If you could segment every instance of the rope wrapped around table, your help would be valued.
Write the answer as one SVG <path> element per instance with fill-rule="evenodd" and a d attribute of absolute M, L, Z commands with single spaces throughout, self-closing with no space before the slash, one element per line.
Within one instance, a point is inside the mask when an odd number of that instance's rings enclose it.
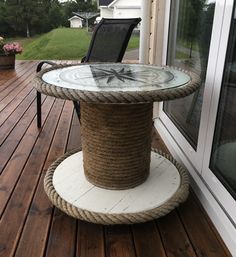
<path fill-rule="evenodd" d="M 184 72 L 190 76 L 191 80 L 183 86 L 165 89 L 160 90 L 142 91 L 125 91 L 127 92 L 119 91 L 112 92 L 90 91 L 73 89 L 55 86 L 55 85 L 44 82 L 42 79 L 43 74 L 49 71 L 60 68 L 72 66 L 74 65 L 57 65 L 43 70 L 37 74 L 34 80 L 34 87 L 40 92 L 52 96 L 59 98 L 76 101 L 86 102 L 91 103 L 135 103 L 150 102 L 171 100 L 187 96 L 194 92 L 200 85 L 200 78 L 195 72 L 183 70 L 175 67 L 169 67 L 180 71 Z M 79 64 L 82 65 L 87 65 L 85 64 Z"/>
<path fill-rule="evenodd" d="M 181 203 L 186 200 L 189 192 L 189 181 L 187 173 L 183 167 L 174 159 L 169 155 L 152 148 L 152 151 L 156 152 L 166 158 L 173 163 L 179 172 L 181 181 L 178 189 L 174 195 L 167 202 L 163 204 L 159 207 L 145 211 L 137 213 L 123 213 L 111 214 L 99 213 L 86 210 L 78 208 L 69 203 L 62 198 L 60 196 L 56 191 L 53 185 L 53 174 L 58 165 L 64 160 L 68 157 L 76 152 L 82 149 L 78 149 L 67 153 L 61 157 L 52 164 L 48 170 L 44 179 L 44 187 L 45 191 L 49 198 L 56 207 L 60 209 L 64 212 L 73 217 L 90 222 L 95 223 L 107 225 L 112 224 L 128 224 L 145 222 L 151 220 L 158 218 L 167 214 Z"/>
<path fill-rule="evenodd" d="M 81 103 L 81 125 L 82 143 L 84 166 L 84 172 L 88 181 L 95 185 L 103 188 L 120 190 L 134 187 L 144 182 L 147 178 L 149 174 L 151 145 L 152 117 L 153 103 L 131 104 L 101 104 Z"/>
<path fill-rule="evenodd" d="M 120 189 L 131 188 L 143 182 L 147 177 L 149 172 L 148 167 L 150 160 L 150 145 L 152 113 L 152 103 L 156 101 L 163 101 L 175 99 L 187 96 L 194 92 L 200 85 L 200 77 L 196 74 L 190 71 L 185 71 L 178 68 L 168 67 L 183 72 L 191 77 L 189 81 L 183 85 L 164 89 L 132 91 L 91 91 L 59 86 L 44 82 L 42 78 L 43 74 L 52 70 L 72 66 L 74 65 L 58 65 L 41 71 L 36 76 L 34 80 L 34 87 L 41 93 L 59 98 L 81 102 L 82 136 L 83 155 L 85 176 L 91 183 L 97 186 L 110 189 Z M 73 217 L 95 223 L 104 224 L 125 224 L 143 222 L 157 218 L 166 214 L 177 206 L 187 198 L 189 186 L 187 172 L 170 156 L 159 152 L 153 149 L 174 164 L 178 171 L 180 176 L 180 185 L 178 189 L 167 202 L 156 208 L 136 213 L 124 213 L 110 214 L 94 212 L 78 208 L 61 198 L 55 189 L 52 182 L 53 178 L 53 173 L 59 164 L 74 152 L 66 154 L 57 160 L 49 169 L 45 177 L 44 184 L 45 190 L 52 203 L 69 215 Z M 140 122 L 145 127 L 140 126 L 127 133 L 126 127 L 132 126 L 127 121 L 129 117 L 116 107 L 126 106 L 129 111 L 140 105 L 140 109 L 133 113 L 136 118 L 133 124 Z M 122 139 L 123 135 L 129 139 L 128 145 L 134 142 L 134 147 L 128 148 L 126 152 L 131 163 L 125 161 L 123 165 L 123 161 L 127 158 L 125 155 L 120 156 L 120 163 L 115 161 L 115 156 L 125 144 L 124 140 L 121 146 L 118 139 Z M 119 121 L 126 120 L 123 124 L 117 121 L 117 126 L 113 124 L 110 128 L 109 133 L 106 134 L 107 129 L 106 117 L 109 117 L 109 110 L 115 111 L 115 108 L 119 110 L 118 115 Z M 117 181 L 111 181 L 107 170 L 102 170 L 101 167 L 105 165 L 109 162 L 108 167 L 112 165 L 116 168 L 113 178 L 117 176 Z M 93 105 L 102 109 L 99 119 L 93 112 Z M 132 166 L 136 161 L 142 170 L 136 179 L 137 163 Z M 96 132 L 93 128 L 94 124 L 102 127 L 101 131 Z M 126 175 L 126 166 L 131 168 L 131 173 Z M 132 159 L 132 154 L 138 152 L 138 158 Z M 104 143 L 104 139 L 109 134 L 113 135 Z M 144 140 L 139 142 L 139 138 L 144 137 L 144 134 L 148 135 Z M 132 133 L 136 133 L 137 143 L 132 136 Z M 121 163 L 123 167 L 123 171 L 118 170 Z M 114 155 L 108 153 L 110 149 L 114 151 Z M 110 122 L 114 122 L 115 118 L 107 119 Z M 118 142 L 117 146 L 113 148 L 114 141 Z M 103 161 L 103 152 L 106 152 L 106 157 Z M 142 149 L 144 149 L 144 156 L 142 156 Z M 90 123 L 90 119 L 91 115 L 93 119 Z M 132 171 L 135 165 L 136 171 Z M 147 106 L 148 112 L 144 111 Z M 140 155 L 143 159 L 139 161 Z M 142 129 L 146 132 L 143 134 Z M 144 166 L 141 162 L 145 162 Z M 95 167 L 96 171 L 92 171 Z"/>

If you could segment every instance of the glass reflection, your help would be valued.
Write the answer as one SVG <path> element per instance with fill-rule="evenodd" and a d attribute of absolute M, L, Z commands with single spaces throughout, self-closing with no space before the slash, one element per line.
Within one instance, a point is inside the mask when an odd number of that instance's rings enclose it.
<path fill-rule="evenodd" d="M 188 70 L 192 70 L 201 76 L 202 82 L 200 89 L 190 96 L 180 99 L 164 103 L 164 110 L 193 147 L 196 149 L 197 144 L 200 121 L 202 102 L 208 59 L 211 36 L 214 12 L 215 8 L 215 1 L 191 0 L 179 0 L 177 1 L 172 1 L 171 8 L 170 30 L 168 48 L 168 54 L 167 61 L 168 65 L 176 66 Z"/>
<path fill-rule="evenodd" d="M 210 168 L 221 181 L 236 200 L 236 22 L 235 17 L 232 21 L 230 34 L 225 65 L 224 75 L 223 80 L 220 99 L 218 107 L 218 112 L 214 137 L 213 146 L 211 157 Z"/>

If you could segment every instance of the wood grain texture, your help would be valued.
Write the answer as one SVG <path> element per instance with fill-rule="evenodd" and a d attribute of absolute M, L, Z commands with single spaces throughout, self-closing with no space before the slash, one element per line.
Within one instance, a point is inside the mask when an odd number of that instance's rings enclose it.
<path fill-rule="evenodd" d="M 219 242 L 215 236 L 215 232 L 213 226 L 209 226 L 208 220 L 206 216 L 206 213 L 202 212 L 202 210 L 199 206 L 194 199 L 191 194 L 185 203 L 179 207 L 179 212 L 182 221 L 189 237 L 194 246 L 194 248 L 198 256 L 220 257 L 229 254 L 227 249 L 225 252 L 225 248 L 220 246 Z M 190 207 L 193 213 L 188 212 Z"/>
<path fill-rule="evenodd" d="M 180 221 L 176 212 L 177 211 L 173 211 L 164 217 L 160 218 L 157 222 L 158 227 L 166 253 L 167 257 L 183 257 L 181 256 L 190 257 L 194 257 L 198 256 L 195 253 L 187 234 L 186 233 Z"/>
<path fill-rule="evenodd" d="M 134 243 L 137 257 L 166 257 L 165 250 L 163 246 L 159 232 L 156 226 L 155 221 L 145 223 L 132 225 L 132 229 L 133 233 Z"/>
<path fill-rule="evenodd" d="M 135 253 L 132 235 L 130 228 L 130 226 L 126 225 L 118 225 L 114 226 L 106 226 L 105 229 L 106 250 L 106 252 L 107 256 L 112 257 L 118 257 L 116 256 L 123 257 L 135 257 Z"/>
<path fill-rule="evenodd" d="M 105 257 L 105 252 L 104 233 L 104 229 L 102 225 L 100 225 L 89 223 L 82 221 L 78 221 L 78 225 L 77 244 L 76 257 Z"/>
<path fill-rule="evenodd" d="M 72 115 L 73 109 L 71 102 L 67 102 L 64 107 L 57 126 L 47 159 L 43 168 L 41 174 L 40 180 L 36 189 L 34 197 L 32 202 L 30 206 L 29 213 L 26 220 L 25 224 L 17 249 L 15 256 L 19 257 L 30 256 L 39 257 L 43 256 L 47 242 L 48 235 L 51 222 L 51 218 L 53 213 L 53 208 L 52 204 L 48 200 L 44 192 L 43 185 L 43 181 L 45 172 L 51 163 L 53 161 L 65 152 L 66 145 L 66 141 L 64 139 L 64 135 L 68 136 L 70 128 L 70 123 L 67 122 Z M 71 226 L 74 230 L 74 220 L 70 227 L 70 223 L 64 225 L 66 226 L 62 226 L 63 222 L 61 220 L 58 222 L 58 218 L 56 214 L 56 223 L 53 217 L 53 226 L 52 230 L 56 230 L 57 235 L 63 235 L 55 228 L 56 224 L 60 224 L 58 229 L 65 229 L 69 230 L 68 235 L 73 235 L 69 229 Z M 64 245 L 59 240 L 55 240 L 57 241 L 59 246 Z M 53 237 L 54 233 L 51 231 L 51 236 L 49 240 Z M 55 242 L 49 245 L 55 247 Z M 62 252 L 58 246 L 55 248 L 61 252 Z M 69 254 L 64 256 L 70 256 Z M 72 239 L 73 244 L 74 246 L 74 242 Z M 52 249 L 51 247 L 48 249 Z M 74 235 L 75 237 L 75 230 Z"/>
<path fill-rule="evenodd" d="M 62 109 L 63 105 L 63 101 L 57 101 L 53 108 L 55 110 L 50 113 L 50 117 L 48 118 L 40 136 L 39 137 L 36 143 L 24 168 L 13 193 L 3 214 L 1 218 L 0 225 L 0 231 L 4 231 L 0 235 L 0 242 L 4 245 L 5 249 L 5 256 L 11 256 L 15 250 L 16 244 L 20 236 L 28 210 L 29 205 L 32 199 L 36 185 L 37 185 L 40 174 L 40 170 L 42 170 L 43 165 L 49 149 L 50 145 L 57 123 L 58 117 L 61 113 L 56 112 L 57 109 Z M 48 129 L 47 133 L 46 133 L 45 129 Z M 12 227 L 8 225 L 12 223 Z"/>
<path fill-rule="evenodd" d="M 5 167 L 2 164 L 2 172 L 0 182 L 0 217 L 4 210 L 5 206 L 15 187 L 17 182 L 20 177 L 31 152 L 39 135 L 38 129 L 36 127 L 36 120 L 35 118 L 26 131 L 24 136 L 19 143 L 17 147 L 11 157 L 6 164 Z M 45 110 L 43 117 L 46 117 L 54 101 L 53 97 L 52 99 L 48 98 L 45 102 L 44 108 Z M 4 151 L 4 149 L 1 145 L 0 152 Z M 6 153 L 8 151 L 5 149 Z"/>
<path fill-rule="evenodd" d="M 28 79 L 34 77 L 37 61 L 16 61 L 16 69 L 12 71 L 0 71 L 0 104 L 1 108 L 0 115 L 0 199 L 0 257 L 118 257 L 160 257 L 179 256 L 183 257 L 191 255 L 201 257 L 205 256 L 227 257 L 231 256 L 196 198 L 191 191 L 189 199 L 176 211 L 160 220 L 129 226 L 103 226 L 91 224 L 73 219 L 53 207 L 44 192 L 43 185 L 43 176 L 48 166 L 65 151 L 71 150 L 81 146 L 80 135 L 80 126 L 71 102 L 66 102 L 43 96 L 42 117 L 42 129 L 38 129 L 36 123 L 36 108 L 34 90 Z M 152 139 L 152 145 L 159 148 L 165 152 L 169 151 L 153 128 Z"/>

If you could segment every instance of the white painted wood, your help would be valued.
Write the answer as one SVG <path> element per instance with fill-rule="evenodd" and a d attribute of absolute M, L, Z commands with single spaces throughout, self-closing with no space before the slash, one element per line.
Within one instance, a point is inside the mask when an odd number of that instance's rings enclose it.
<path fill-rule="evenodd" d="M 97 212 L 107 214 L 132 213 L 136 213 L 152 209 L 160 206 L 171 198 L 178 189 L 181 181 L 179 173 L 176 167 L 168 160 L 156 153 L 152 152 L 150 168 L 150 174 L 147 180 L 142 184 L 134 188 L 125 190 L 109 190 L 97 187 L 86 180 L 83 169 L 83 159 L 82 152 L 77 152 L 66 159 L 55 169 L 53 177 L 53 185 L 59 196 L 76 207 L 93 212 Z"/>
<path fill-rule="evenodd" d="M 141 3 L 141 18 L 142 20 L 140 30 L 140 42 L 139 55 L 139 59 L 140 63 L 144 64 L 148 64 L 149 60 L 149 54 L 150 36 L 150 23 L 151 5 L 151 0 L 142 0 Z"/>
<path fill-rule="evenodd" d="M 103 18 L 133 18 L 137 17 L 137 18 L 141 16 L 141 0 L 128 0 L 130 1 L 124 0 L 117 0 L 119 1 L 114 1 L 108 5 L 102 6 L 100 6 L 100 17 Z M 139 24 L 137 28 L 134 29 L 139 29 Z"/>
<path fill-rule="evenodd" d="M 151 17 L 150 21 L 151 25 L 150 36 L 150 43 L 149 60 L 150 64 L 161 65 L 162 65 L 162 56 L 163 48 L 164 36 L 165 18 L 165 14 L 166 0 L 153 0 L 152 3 Z"/>
<path fill-rule="evenodd" d="M 163 38 L 162 56 L 162 65 L 166 65 L 167 61 L 167 57 L 168 43 L 168 38 L 170 23 L 170 18 L 169 20 L 170 14 L 171 0 L 166 0 L 165 11 L 164 29 Z"/>
<path fill-rule="evenodd" d="M 82 28 L 83 26 L 82 22 L 83 18 L 82 20 L 81 18 L 77 16 L 74 16 L 69 19 L 67 20 L 70 21 L 70 27 L 73 28 Z"/>

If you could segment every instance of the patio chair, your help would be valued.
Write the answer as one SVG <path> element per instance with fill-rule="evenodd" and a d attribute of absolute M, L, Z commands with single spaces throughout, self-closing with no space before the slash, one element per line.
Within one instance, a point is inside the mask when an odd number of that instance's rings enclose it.
<path fill-rule="evenodd" d="M 121 62 L 123 58 L 125 52 L 130 38 L 133 30 L 138 24 L 142 20 L 139 18 L 117 19 L 103 18 L 95 28 L 92 37 L 88 51 L 85 57 L 82 58 L 81 62 Z M 39 129 L 41 126 L 41 93 L 37 91 L 37 125 Z M 57 64 L 49 61 L 41 61 L 37 67 L 36 72 L 39 72 L 44 64 L 56 65 Z M 80 119 L 80 107 L 79 102 L 73 101 L 75 109 L 79 119 Z"/>

